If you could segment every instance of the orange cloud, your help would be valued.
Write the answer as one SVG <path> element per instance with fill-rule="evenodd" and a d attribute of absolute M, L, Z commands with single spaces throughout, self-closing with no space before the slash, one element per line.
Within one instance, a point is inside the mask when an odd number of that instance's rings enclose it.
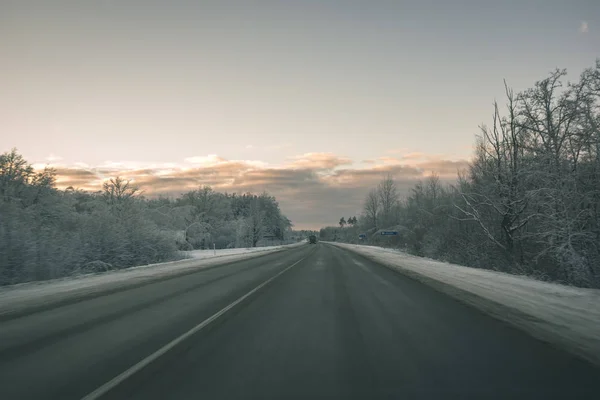
<path fill-rule="evenodd" d="M 93 191 L 101 188 L 102 178 L 92 171 L 76 168 L 61 167 L 57 168 L 55 166 L 56 176 L 56 186 L 62 189 L 70 187 Z"/>
<path fill-rule="evenodd" d="M 228 161 L 227 160 L 223 158 L 213 154 L 206 156 L 199 156 L 189 157 L 184 160 L 185 161 L 189 163 L 203 165 L 215 165 L 224 162 Z"/>
<path fill-rule="evenodd" d="M 303 155 L 295 157 L 293 162 L 287 167 L 292 168 L 324 169 L 325 170 L 335 168 L 342 165 L 350 165 L 353 163 L 350 159 L 343 157 L 339 157 L 332 153 L 307 153 Z"/>

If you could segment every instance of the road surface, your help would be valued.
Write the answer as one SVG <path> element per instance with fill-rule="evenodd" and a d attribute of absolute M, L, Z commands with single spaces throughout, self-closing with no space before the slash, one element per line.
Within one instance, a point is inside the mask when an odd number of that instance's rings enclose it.
<path fill-rule="evenodd" d="M 0 399 L 276 399 L 533 399 L 600 398 L 600 370 L 408 278 L 346 250 L 320 243 L 238 262 L 2 322 L 0 326 Z M 225 308 L 218 318 L 202 323 Z M 253 292 L 256 287 L 276 277 Z M 196 328 L 192 334 L 181 336 Z"/>

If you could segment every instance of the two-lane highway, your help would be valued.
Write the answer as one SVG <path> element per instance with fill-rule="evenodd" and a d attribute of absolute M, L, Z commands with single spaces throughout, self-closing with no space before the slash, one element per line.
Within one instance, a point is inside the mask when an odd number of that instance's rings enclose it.
<path fill-rule="evenodd" d="M 154 352 L 162 346 L 185 333 L 196 325 L 288 266 L 304 258 L 314 250 L 305 245 L 299 248 L 203 270 L 199 272 L 88 300 L 12 320 L 0 322 L 0 399 L 79 399 Z"/>
<path fill-rule="evenodd" d="M 4 322 L 0 329 L 0 399 L 77 399 L 100 393 L 107 399 L 286 399 L 290 398 L 367 399 L 501 399 L 600 398 L 600 370 L 410 279 L 348 251 L 325 244 L 310 245 L 216 268 Z M 223 313 L 180 341 L 182 336 L 223 309 Z M 274 276 L 268 284 L 243 297 Z"/>

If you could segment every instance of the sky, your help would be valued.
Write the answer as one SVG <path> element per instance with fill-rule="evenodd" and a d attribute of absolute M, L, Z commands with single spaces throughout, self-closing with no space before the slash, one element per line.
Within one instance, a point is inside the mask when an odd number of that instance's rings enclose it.
<path fill-rule="evenodd" d="M 350 0 L 259 1 L 145 0 L 0 0 L 0 153 L 15 148 L 36 167 L 52 166 L 58 170 L 58 186 L 94 189 L 111 176 L 121 175 L 134 180 L 148 196 L 174 195 L 208 183 L 221 192 L 268 191 L 278 198 L 282 209 L 300 229 L 336 224 L 341 216 L 359 215 L 365 194 L 389 171 L 404 194 L 415 182 L 434 171 L 450 183 L 467 164 L 479 125 L 491 122 L 493 100 L 503 101 L 503 79 L 518 92 L 531 86 L 555 68 L 566 68 L 573 80 L 600 57 L 600 0 L 555 1 L 471 0 L 408 1 Z"/>

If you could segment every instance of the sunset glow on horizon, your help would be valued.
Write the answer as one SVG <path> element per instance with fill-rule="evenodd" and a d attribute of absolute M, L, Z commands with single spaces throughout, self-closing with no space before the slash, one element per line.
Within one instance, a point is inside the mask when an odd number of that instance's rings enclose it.
<path fill-rule="evenodd" d="M 0 51 L 3 55 L 0 78 L 0 153 L 15 148 L 38 169 L 49 165 L 57 170 L 57 186 L 97 191 L 104 180 L 118 175 L 131 179 L 149 196 L 174 195 L 206 185 L 227 192 L 266 191 L 274 195 L 297 228 L 313 228 L 336 223 L 340 216 L 358 215 L 365 195 L 387 172 L 393 175 L 404 194 L 416 181 L 434 172 L 446 182 L 454 182 L 457 171 L 466 168 L 481 123 L 490 124 L 494 99 L 504 104 L 504 80 L 517 91 L 526 89 L 556 68 L 567 68 L 573 79 L 600 56 L 600 2 L 578 0 L 569 4 L 557 0 L 520 2 L 517 14 L 504 2 L 481 1 L 463 2 L 372 1 L 288 2 L 260 1 L 99 1 L 95 2 L 0 0 Z"/>
<path fill-rule="evenodd" d="M 420 179 L 435 173 L 444 181 L 450 182 L 454 180 L 458 171 L 467 168 L 467 161 L 445 159 L 441 157 L 415 153 L 404 156 L 384 157 L 364 165 L 354 163 L 347 158 L 339 157 L 331 153 L 309 153 L 289 160 L 282 165 L 270 165 L 261 161 L 241 160 L 228 160 L 214 155 L 189 158 L 180 164 L 172 163 L 109 162 L 94 167 L 83 165 L 65 165 L 55 158 L 46 162 L 32 165 L 39 170 L 49 166 L 57 171 L 56 186 L 60 189 L 71 188 L 92 191 L 101 190 L 103 182 L 118 175 L 130 180 L 141 189 L 146 197 L 173 197 L 190 190 L 195 190 L 205 185 L 222 192 L 239 193 L 251 192 L 258 193 L 265 191 L 274 194 L 299 229 L 313 229 L 319 226 L 320 221 L 328 218 L 332 203 L 349 214 L 359 214 L 362 201 L 367 189 L 377 184 L 389 172 L 395 177 L 400 189 L 407 190 Z"/>

